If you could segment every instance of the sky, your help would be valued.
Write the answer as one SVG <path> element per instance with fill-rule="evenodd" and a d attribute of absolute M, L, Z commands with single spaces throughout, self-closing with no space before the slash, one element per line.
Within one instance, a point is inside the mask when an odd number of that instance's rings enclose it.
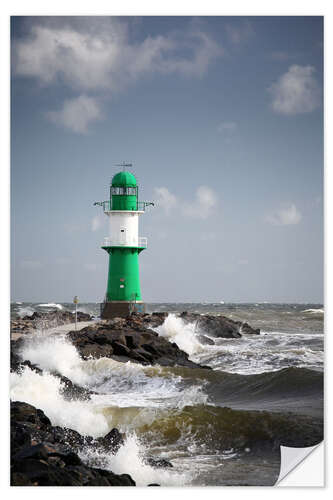
<path fill-rule="evenodd" d="M 140 274 L 143 299 L 148 302 L 294 302 L 323 303 L 323 31 L 322 17 L 11 17 L 11 296 L 13 301 L 70 301 L 77 294 L 82 302 L 103 300 L 106 288 L 108 255 L 99 247 L 108 230 L 107 218 L 93 202 L 107 200 L 110 180 L 119 169 L 115 165 L 123 161 L 133 163 L 132 171 L 138 179 L 140 200 L 156 202 L 140 219 L 140 236 L 148 236 L 148 248 L 140 254 Z"/>

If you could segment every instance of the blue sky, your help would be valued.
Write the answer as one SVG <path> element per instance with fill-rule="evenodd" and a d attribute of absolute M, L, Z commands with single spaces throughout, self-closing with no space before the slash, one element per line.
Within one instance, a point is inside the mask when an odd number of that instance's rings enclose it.
<path fill-rule="evenodd" d="M 322 17 L 183 17 L 63 18 L 13 17 L 12 23 L 11 169 L 12 247 L 12 300 L 70 301 L 76 293 L 82 301 L 98 301 L 104 297 L 107 274 L 107 254 L 99 248 L 107 229 L 106 218 L 92 202 L 107 199 L 109 180 L 117 170 L 115 163 L 131 161 L 140 186 L 140 198 L 157 202 L 140 220 L 140 235 L 148 237 L 149 248 L 140 255 L 142 292 L 145 301 L 230 301 L 323 302 L 323 113 L 322 98 L 323 48 Z"/>

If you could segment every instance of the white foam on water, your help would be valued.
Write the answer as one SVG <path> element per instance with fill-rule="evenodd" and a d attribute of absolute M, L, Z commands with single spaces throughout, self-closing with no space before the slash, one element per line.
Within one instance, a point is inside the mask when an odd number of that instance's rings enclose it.
<path fill-rule="evenodd" d="M 73 429 L 84 435 L 89 435 L 94 437 L 103 436 L 109 431 L 107 419 L 100 413 L 96 412 L 92 403 L 88 401 L 66 401 L 61 394 L 62 384 L 60 379 L 48 373 L 39 374 L 32 370 L 28 367 L 24 367 L 21 373 L 11 373 L 11 385 L 10 396 L 12 401 L 20 401 L 28 403 L 44 411 L 46 415 L 50 418 L 52 425 L 56 425 Z"/>
<path fill-rule="evenodd" d="M 196 336 L 196 332 L 195 323 L 186 323 L 181 319 L 171 312 L 166 318 L 163 324 L 155 329 L 155 330 L 160 336 L 165 338 L 171 342 L 175 342 L 179 348 L 185 352 L 190 356 L 198 353 L 203 350 L 203 346 L 198 340 Z"/>
<path fill-rule="evenodd" d="M 311 309 L 307 309 L 302 311 L 302 312 L 316 314 L 324 314 L 324 309 L 322 308 L 315 308 Z"/>
<path fill-rule="evenodd" d="M 149 484 L 156 483 L 162 486 L 183 486 L 189 483 L 191 475 L 178 472 L 171 469 L 154 468 L 144 462 L 143 458 L 146 451 L 144 446 L 139 441 L 135 433 L 131 433 L 126 438 L 124 444 L 115 455 L 109 453 L 105 453 L 87 448 L 80 453 L 80 457 L 83 461 L 91 466 L 106 469 L 118 474 L 123 474 L 125 470 L 134 480 L 137 486 L 146 486 Z"/>
<path fill-rule="evenodd" d="M 51 307 L 49 308 L 53 307 L 58 309 L 61 310 L 63 309 L 63 306 L 61 304 L 53 303 L 47 303 L 43 304 L 38 304 L 38 307 Z"/>
<path fill-rule="evenodd" d="M 186 323 L 180 318 L 173 314 L 169 314 L 162 325 L 155 329 L 158 334 L 177 344 L 180 349 L 184 350 L 192 361 L 200 364 L 209 365 L 213 368 L 231 373 L 248 374 L 257 374 L 272 371 L 276 371 L 291 366 L 295 366 L 321 370 L 323 365 L 322 334 L 294 334 L 278 332 L 263 332 L 259 335 L 244 335 L 240 338 L 234 339 L 214 338 L 215 345 L 200 344 L 197 334 L 206 332 L 196 332 L 195 323 Z"/>
<path fill-rule="evenodd" d="M 138 407 L 175 407 L 180 408 L 190 403 L 195 404 L 204 404 L 208 397 L 202 390 L 202 385 L 196 385 L 184 388 L 182 378 L 173 374 L 166 376 L 157 367 L 145 366 L 129 362 L 123 363 L 107 358 L 82 360 L 73 344 L 68 341 L 64 335 L 35 335 L 26 339 L 20 351 L 21 359 L 26 359 L 37 365 L 42 369 L 51 372 L 56 372 L 70 379 L 73 383 L 97 392 L 104 396 L 97 398 L 96 402 L 99 406 Z"/>
<path fill-rule="evenodd" d="M 17 310 L 17 315 L 21 318 L 23 318 L 25 316 L 32 316 L 32 315 L 35 311 L 35 309 L 29 306 L 24 306 L 26 307 L 20 307 L 18 311 Z"/>

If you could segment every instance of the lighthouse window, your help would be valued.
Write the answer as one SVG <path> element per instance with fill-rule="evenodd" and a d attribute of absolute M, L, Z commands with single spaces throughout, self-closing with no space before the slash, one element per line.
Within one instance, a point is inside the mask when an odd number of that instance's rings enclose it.
<path fill-rule="evenodd" d="M 114 195 L 122 195 L 126 194 L 126 188 L 122 187 L 112 187 L 111 190 L 111 194 Z"/>
<path fill-rule="evenodd" d="M 111 195 L 136 195 L 137 193 L 137 188 L 133 187 L 111 187 Z"/>

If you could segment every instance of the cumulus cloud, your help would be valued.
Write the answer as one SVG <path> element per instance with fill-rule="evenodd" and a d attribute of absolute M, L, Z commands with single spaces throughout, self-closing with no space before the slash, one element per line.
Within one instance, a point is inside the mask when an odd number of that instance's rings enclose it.
<path fill-rule="evenodd" d="M 275 112 L 288 115 L 311 112 L 320 105 L 321 95 L 320 87 L 314 75 L 316 69 L 311 66 L 306 66 L 292 65 L 285 74 L 282 75 L 276 82 L 272 84 L 269 90 L 272 96 L 272 107 Z"/>
<path fill-rule="evenodd" d="M 194 23 L 189 23 L 188 28 L 182 31 L 173 31 L 163 35 L 149 36 L 135 41 L 130 31 L 131 22 L 108 16 L 87 18 L 75 16 L 71 17 L 37 17 L 30 22 L 30 28 L 24 37 L 14 40 L 12 63 L 13 73 L 18 76 L 33 78 L 43 86 L 62 84 L 81 94 L 94 95 L 104 99 L 126 88 L 140 78 L 151 76 L 155 74 L 175 74 L 187 77 L 201 77 L 207 70 L 212 61 L 224 54 L 223 48 L 216 43 L 212 37 Z M 65 101 L 61 110 L 48 112 L 46 116 L 53 122 L 77 133 L 86 133 L 90 124 L 101 118 L 101 110 L 96 98 L 81 95 L 74 99 Z"/>
<path fill-rule="evenodd" d="M 172 209 L 176 207 L 178 202 L 176 196 L 171 193 L 166 187 L 155 187 L 154 190 L 156 202 L 157 207 L 159 207 L 163 209 L 166 215 L 169 215 L 172 210 Z"/>
<path fill-rule="evenodd" d="M 61 81 L 80 91 L 88 91 L 105 89 L 116 90 L 144 75 L 156 73 L 176 73 L 188 76 L 200 76 L 206 71 L 211 61 L 223 54 L 223 49 L 204 31 L 192 27 L 182 33 L 173 32 L 163 36 L 148 36 L 139 42 L 132 41 L 128 33 L 128 27 L 126 23 L 113 18 L 94 20 L 91 27 L 85 20 L 62 20 L 57 24 L 50 24 L 47 19 L 39 21 L 38 25 L 32 25 L 29 35 L 23 39 L 17 40 L 14 44 L 13 64 L 14 72 L 18 75 L 37 78 L 42 84 L 49 84 Z"/>
<path fill-rule="evenodd" d="M 251 22 L 247 20 L 232 24 L 227 24 L 225 27 L 227 36 L 229 40 L 232 44 L 238 45 L 242 43 L 247 42 L 255 33 Z"/>
<path fill-rule="evenodd" d="M 197 218 L 204 219 L 208 218 L 213 212 L 217 204 L 217 198 L 213 190 L 206 186 L 199 186 L 196 192 L 196 200 L 192 203 L 184 203 L 182 208 L 182 212 L 185 216 Z"/>
<path fill-rule="evenodd" d="M 102 113 L 98 101 L 94 98 L 83 95 L 72 99 L 65 100 L 61 109 L 57 111 L 50 111 L 46 113 L 46 117 L 52 122 L 56 124 L 64 127 L 78 134 L 86 134 L 88 131 L 88 126 L 92 123 L 101 119 L 102 117 Z"/>
<path fill-rule="evenodd" d="M 206 186 L 199 186 L 196 192 L 195 200 L 192 202 L 187 202 L 178 198 L 165 187 L 158 187 L 154 189 L 156 204 L 156 206 L 162 208 L 165 214 L 169 216 L 173 209 L 178 208 L 178 214 L 186 217 L 190 217 L 202 219 L 205 219 L 211 215 L 216 207 L 217 203 L 217 198 L 213 190 Z"/>
<path fill-rule="evenodd" d="M 291 204 L 285 206 L 279 209 L 266 217 L 266 221 L 271 224 L 276 225 L 293 225 L 297 224 L 301 221 L 302 217 L 300 211 L 296 208 L 295 204 L 291 203 Z"/>

